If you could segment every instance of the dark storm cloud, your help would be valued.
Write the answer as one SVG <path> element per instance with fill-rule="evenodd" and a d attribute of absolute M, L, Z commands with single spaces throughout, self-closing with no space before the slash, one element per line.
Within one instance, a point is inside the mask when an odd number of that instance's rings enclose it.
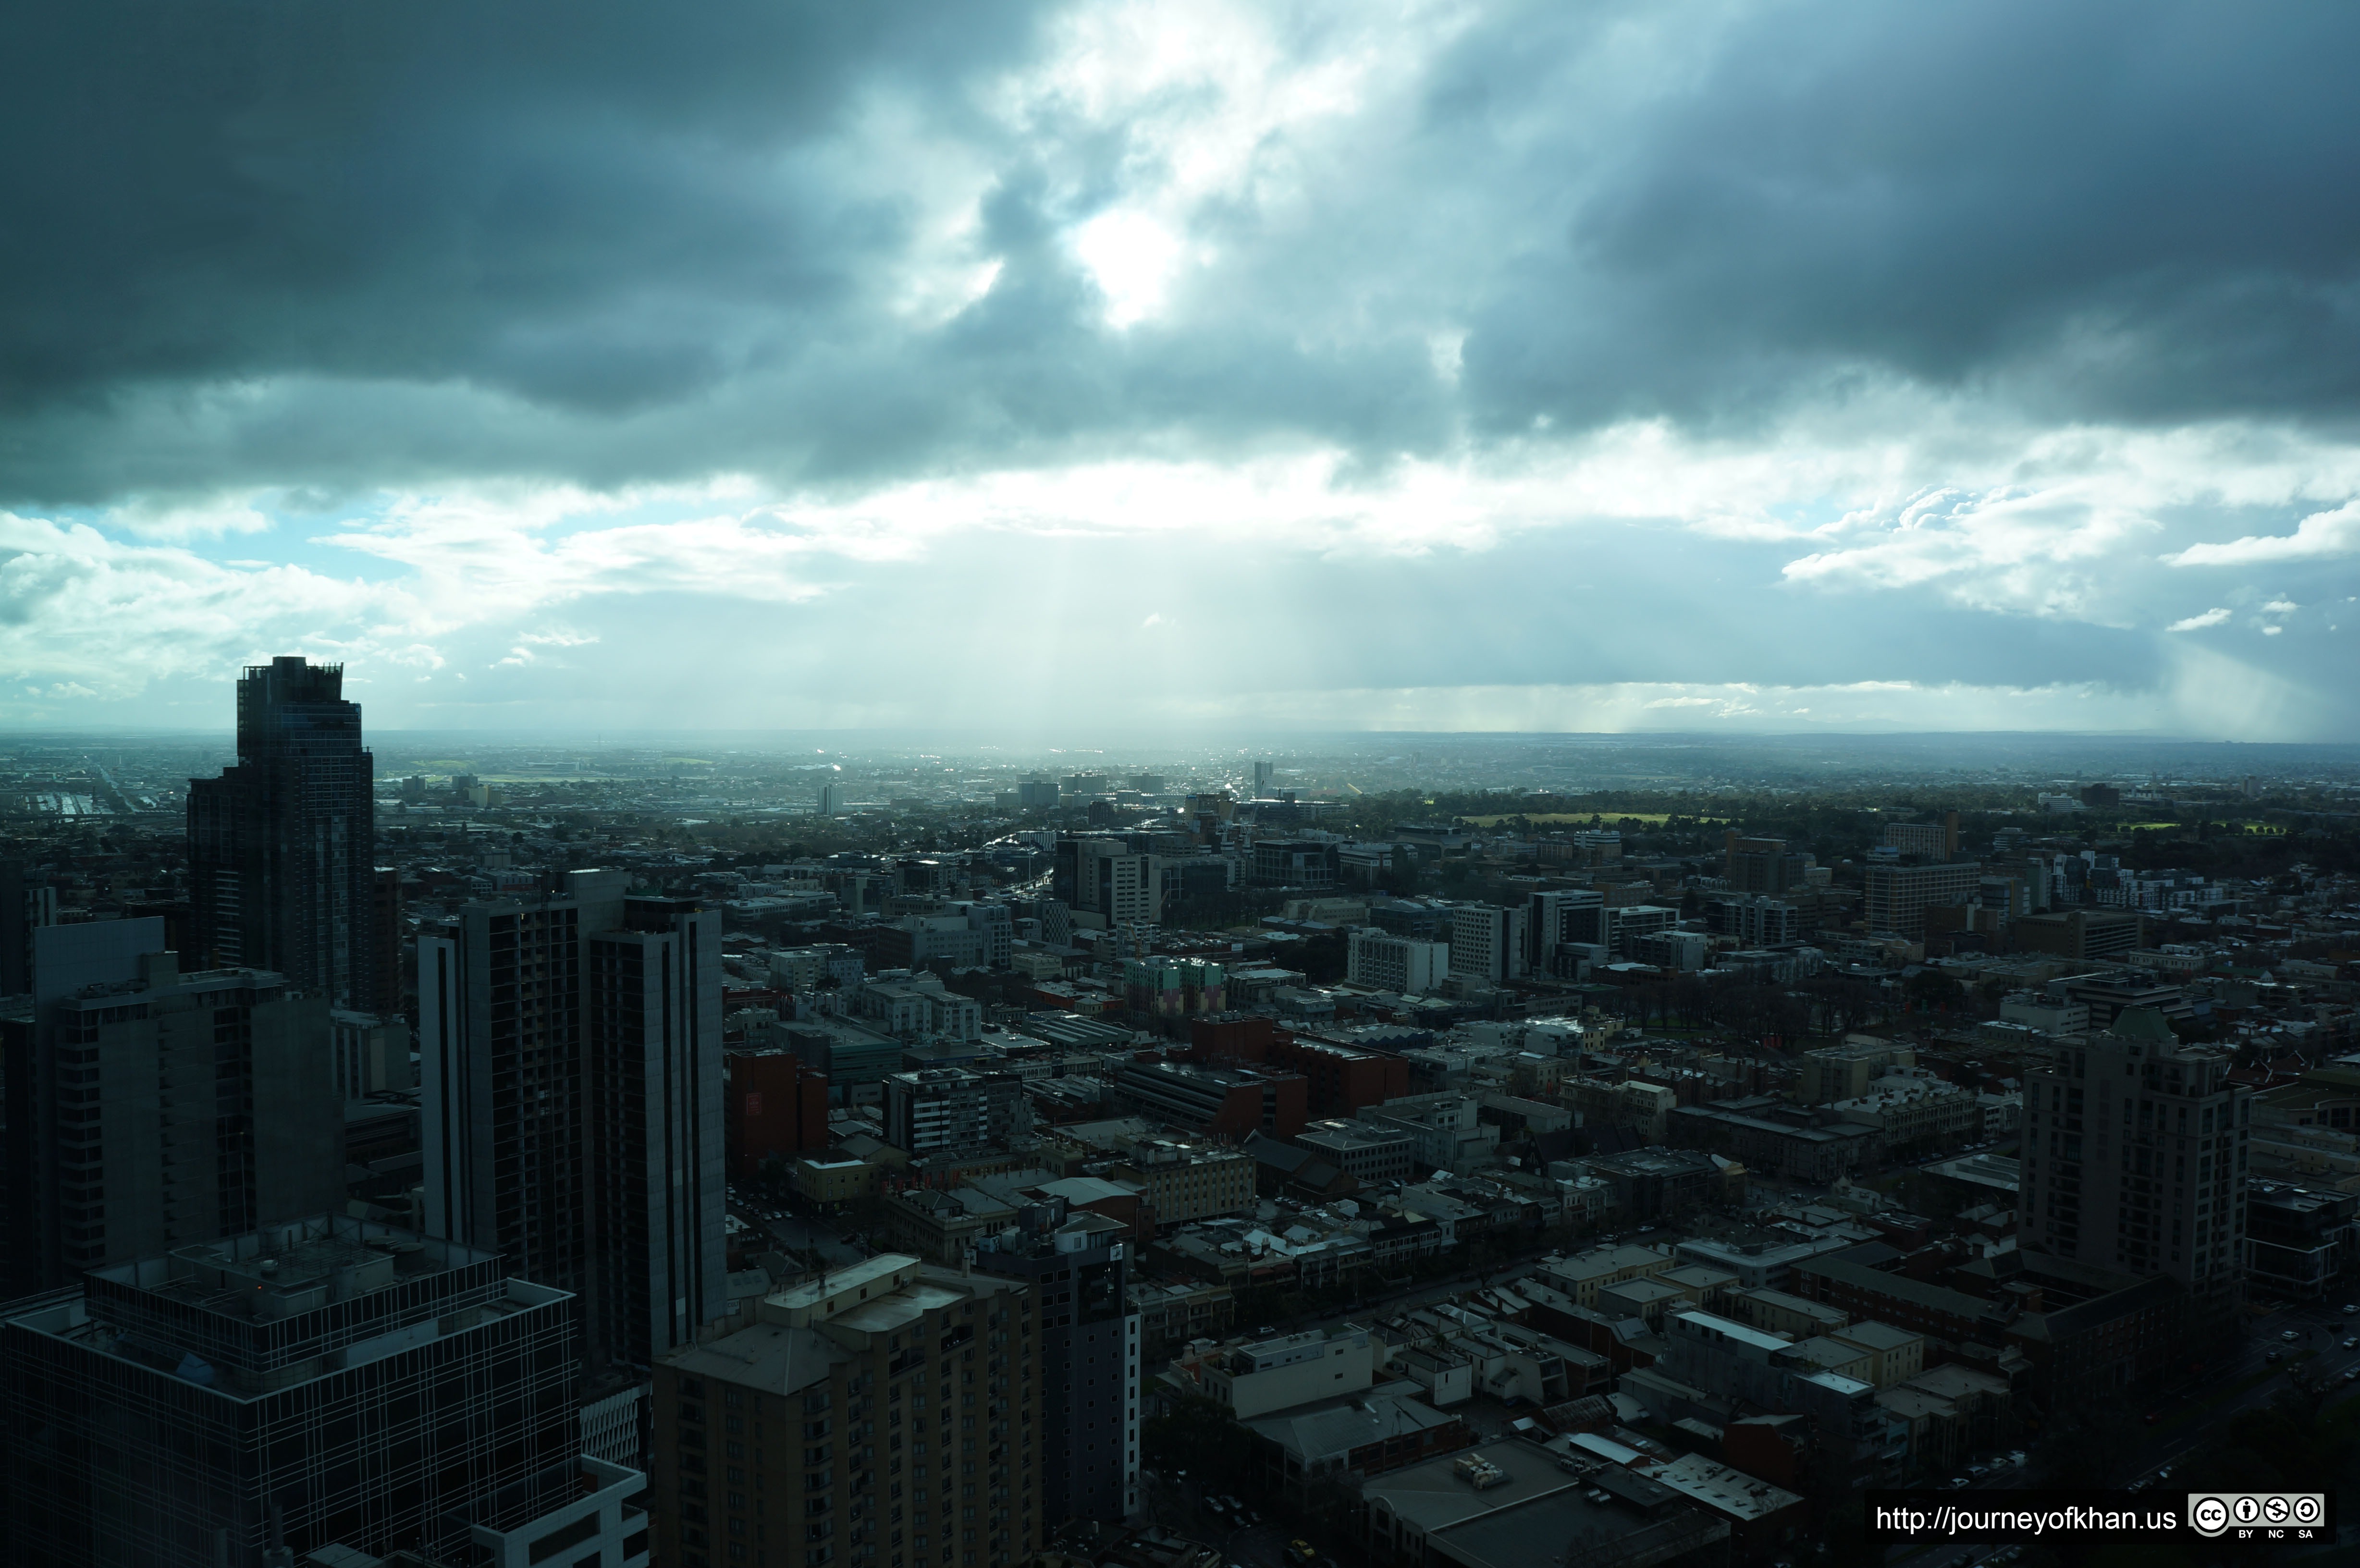
<path fill-rule="evenodd" d="M 2242 414 L 2349 415 L 2360 390 L 2360 113 L 2349 70 L 2360 49 L 2360 15 L 2349 7 L 2016 4 L 1754 7 L 1712 42 L 1712 66 L 1691 87 L 1639 109 L 1554 245 L 1523 256 L 1465 351 L 1491 414 L 1513 421 L 1542 409 L 1581 423 L 1629 413 L 1703 416 L 1776 404 L 1852 369 L 1888 372 L 1939 387 L 1995 387 L 2050 418 L 2184 419 Z M 1438 74 L 1431 112 L 1440 132 L 1500 108 L 1484 80 L 1535 53 L 1522 16 L 1470 38 Z"/>
<path fill-rule="evenodd" d="M 1378 454 L 1448 447 L 1470 411 L 1496 430 L 1665 412 L 1699 422 L 1790 410 L 1868 376 L 1983 388 L 2039 419 L 2344 416 L 2360 389 L 2360 142 L 2347 75 L 2360 18 L 2344 7 L 1772 5 L 1742 10 L 1503 8 L 1413 71 L 1415 104 L 1377 100 L 1305 157 L 1310 188 L 1292 218 L 1236 190 L 1199 202 L 1185 221 L 1218 252 L 1164 320 L 1110 333 L 1066 237 L 1138 175 L 1120 126 L 994 117 L 973 90 L 1042 56 L 1044 18 L 1014 2 L 794 5 L 104 4 L 23 9 L 0 67 L 0 499 L 91 500 L 142 490 L 265 484 L 350 489 L 493 474 L 617 483 L 748 470 L 782 482 L 1065 461 L 1142 448 L 1227 453 L 1307 440 Z M 956 145 L 990 171 L 976 246 L 1001 263 L 992 292 L 944 324 L 895 314 L 879 281 L 915 247 L 912 169 L 829 156 L 870 91 L 884 85 L 919 105 L 935 147 Z M 1567 70 L 1640 32 L 1646 89 L 1569 92 Z M 1437 376 L 1428 337 L 1464 327 L 1464 384 Z M 1272 36 L 1310 55 L 1333 40 L 1306 22 Z"/>

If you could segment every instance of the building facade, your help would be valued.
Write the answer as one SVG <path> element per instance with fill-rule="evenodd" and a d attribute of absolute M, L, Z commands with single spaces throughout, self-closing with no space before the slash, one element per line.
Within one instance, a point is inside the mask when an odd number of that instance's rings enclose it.
<path fill-rule="evenodd" d="M 421 1052 L 427 1233 L 505 1254 L 519 1276 L 585 1296 L 584 1348 L 594 1370 L 640 1367 L 727 1312 L 722 1028 L 717 917 L 687 900 L 628 896 L 625 873 L 572 872 L 563 898 L 470 904 L 452 925 L 420 936 Z"/>
<path fill-rule="evenodd" d="M 1032 1559 L 1048 1524 L 1042 1504 L 1041 1339 L 1036 1293 L 1014 1279 L 925 1265 L 905 1255 L 885 1254 L 762 1299 L 748 1327 L 672 1350 L 655 1368 L 655 1459 L 650 1488 L 659 1558 L 669 1568 L 813 1568 L 856 1562 L 881 1568 L 1012 1568 Z"/>
<path fill-rule="evenodd" d="M 977 1270 L 1026 1282 L 1037 1303 L 1041 1346 L 1042 1502 L 1044 1519 L 1090 1519 L 1119 1525 L 1141 1507 L 1139 1465 L 1142 1323 L 1129 1298 L 1129 1266 L 1124 1227 L 1098 1214 L 1064 1214 L 1061 1203 L 1022 1210 L 1018 1228 L 986 1239 L 975 1257 Z"/>
<path fill-rule="evenodd" d="M 2061 1051 L 2054 1062 L 2027 1073 L 2022 1149 L 2022 1247 L 2141 1276 L 2166 1276 L 2179 1282 L 2205 1315 L 2229 1312 L 2241 1296 L 2252 1090 L 2228 1081 L 2234 1057 L 2223 1048 L 2180 1044 L 2158 1012 L 2133 1007 L 2107 1030 Z"/>
<path fill-rule="evenodd" d="M 335 1215 L 303 1220 L 93 1271 L 79 1289 L 17 1304 L 0 1324 L 0 1443 L 6 1443 L 5 1558 L 24 1568 L 81 1568 L 108 1562 L 206 1568 L 268 1568 L 274 1545 L 303 1555 L 333 1545 L 377 1554 L 411 1547 L 460 1568 L 488 1562 L 472 1526 L 528 1541 L 577 1526 L 585 1479 L 617 1494 L 567 1559 L 617 1568 L 646 1562 L 644 1495 L 636 1473 L 582 1462 L 567 1293 L 512 1279 L 498 1255 Z"/>
<path fill-rule="evenodd" d="M 281 976 L 242 968 L 180 974 L 175 953 L 158 951 L 165 922 L 150 919 L 50 926 L 36 930 L 31 1013 L 0 1025 L 9 1132 L 5 1168 L 11 1239 L 6 1275 L 19 1292 L 65 1287 L 84 1270 L 344 1204 L 344 1123 L 331 1055 L 330 1007 L 326 996 L 297 995 Z"/>
<path fill-rule="evenodd" d="M 1423 995 L 1437 989 L 1448 973 L 1450 947 L 1447 942 L 1424 942 L 1374 929 L 1355 930 L 1349 938 L 1347 979 L 1353 985 L 1406 995 Z"/>

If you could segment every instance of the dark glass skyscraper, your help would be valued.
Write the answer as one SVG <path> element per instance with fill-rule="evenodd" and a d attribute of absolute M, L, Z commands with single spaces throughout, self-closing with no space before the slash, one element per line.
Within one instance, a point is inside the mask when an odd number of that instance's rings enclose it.
<path fill-rule="evenodd" d="M 214 779 L 191 779 L 188 808 L 192 920 L 198 952 L 189 967 L 241 966 L 279 972 L 298 990 L 325 994 L 336 1006 L 370 1009 L 379 1004 L 373 800 L 373 757 L 363 746 L 360 707 L 342 698 L 342 667 L 282 657 L 246 670 L 237 689 L 237 763 Z"/>

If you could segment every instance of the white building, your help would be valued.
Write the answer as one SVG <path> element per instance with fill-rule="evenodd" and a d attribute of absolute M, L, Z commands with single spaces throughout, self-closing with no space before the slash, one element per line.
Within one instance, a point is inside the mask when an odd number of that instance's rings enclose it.
<path fill-rule="evenodd" d="M 1355 931 L 1349 940 L 1348 977 L 1349 984 L 1407 995 L 1422 995 L 1435 991 L 1449 970 L 1451 948 L 1447 942 L 1419 941 L 1372 929 Z"/>
<path fill-rule="evenodd" d="M 1524 974 L 1526 909 L 1479 904 L 1461 904 L 1452 908 L 1448 963 L 1448 974 L 1494 985 Z"/>

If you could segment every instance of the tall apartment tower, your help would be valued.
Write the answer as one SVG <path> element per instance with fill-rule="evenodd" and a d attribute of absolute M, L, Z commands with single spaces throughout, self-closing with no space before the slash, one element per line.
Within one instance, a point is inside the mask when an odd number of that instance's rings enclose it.
<path fill-rule="evenodd" d="M 587 937 L 585 1120 L 593 1233 L 587 1251 L 593 1269 L 588 1304 L 590 1338 L 609 1365 L 644 1367 L 727 1312 L 726 1246 L 720 917 L 692 899 L 631 897 L 623 900 L 622 925 Z"/>
<path fill-rule="evenodd" d="M 883 1254 L 761 1300 L 749 1327 L 673 1350 L 654 1368 L 654 1456 L 650 1489 L 659 1558 L 669 1568 L 814 1568 L 825 1563 L 894 1568 L 1014 1568 L 1032 1560 L 1056 1517 L 1044 1510 L 1038 1293 L 1010 1279 L 927 1265 L 908 1255 Z"/>
<path fill-rule="evenodd" d="M 406 1549 L 453 1565 L 542 1562 L 563 1548 L 566 1567 L 637 1568 L 648 1561 L 645 1480 L 638 1472 L 582 1456 L 570 1342 L 572 1303 L 563 1292 L 510 1278 L 497 1255 L 336 1214 L 312 1216 L 95 1270 L 72 1289 L 10 1304 L 0 1320 L 0 1556 L 16 1568 L 81 1568 L 106 1563 L 178 1568 L 263 1568 L 293 1563 L 362 1563 Z"/>
<path fill-rule="evenodd" d="M 237 762 L 214 779 L 191 779 L 187 808 L 192 919 L 197 948 L 189 967 L 245 966 L 283 974 L 295 989 L 325 994 L 336 1006 L 372 1010 L 380 1006 L 373 796 L 373 757 L 362 746 L 361 707 L 342 698 L 342 665 L 311 665 L 298 656 L 247 669 L 237 686 Z"/>
<path fill-rule="evenodd" d="M 149 919 L 44 927 L 35 931 L 32 1007 L 0 1026 L 10 1139 L 4 1171 L 10 1237 L 5 1283 L 16 1294 L 66 1286 L 82 1271 L 344 1203 L 343 1123 L 332 1057 L 330 1010 L 324 996 L 296 995 L 279 975 L 243 969 L 180 974 L 175 953 L 161 951 L 164 921 Z"/>
<path fill-rule="evenodd" d="M 2185 1287 L 2200 1314 L 2213 1315 L 2233 1310 L 2240 1294 L 2251 1089 L 2229 1082 L 2232 1054 L 2220 1047 L 2180 1044 L 2158 1010 L 2125 1008 L 2107 1030 L 2060 1048 L 2055 1062 L 2027 1075 L 2022 1160 L 2023 1247 L 2136 1274 L 2169 1276 Z"/>
<path fill-rule="evenodd" d="M 1269 798 L 1277 773 L 1273 760 L 1257 759 L 1253 764 L 1253 785 L 1252 797 L 1258 800 Z"/>
<path fill-rule="evenodd" d="M 1020 1226 L 987 1239 L 975 1255 L 977 1270 L 1027 1282 L 1040 1304 L 1043 1508 L 1049 1520 L 1085 1518 L 1120 1524 L 1140 1507 L 1139 1445 L 1142 1322 L 1127 1297 L 1126 1226 L 1103 1215 L 1085 1212 L 1067 1218 L 1062 1200 L 1022 1210 Z"/>
<path fill-rule="evenodd" d="M 519 1275 L 584 1297 L 584 1349 L 594 1371 L 643 1367 L 726 1311 L 720 969 L 717 918 L 689 900 L 628 897 L 625 872 L 572 872 L 566 896 L 532 902 L 485 901 L 467 905 L 454 923 L 420 937 L 420 1028 L 427 1231 L 505 1255 Z"/>

